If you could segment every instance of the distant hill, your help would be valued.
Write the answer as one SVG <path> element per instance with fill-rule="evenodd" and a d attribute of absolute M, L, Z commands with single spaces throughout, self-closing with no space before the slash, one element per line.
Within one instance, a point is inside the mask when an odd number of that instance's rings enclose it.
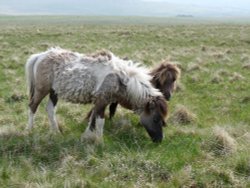
<path fill-rule="evenodd" d="M 191 15 L 187 15 L 182 14 L 175 16 L 178 17 L 183 17 L 186 18 L 184 17 L 191 18 L 195 16 Z"/>
<path fill-rule="evenodd" d="M 188 3 L 192 0 L 182 2 L 177 0 L 176 3 L 169 3 L 165 1 L 161 0 L 104 0 L 70 0 L 72 1 L 64 0 L 47 0 L 39 1 L 27 0 L 23 0 L 20 4 L 20 0 L 9 0 L 7 1 L 2 1 L 0 4 L 0 15 L 31 15 L 36 14 L 41 15 L 48 15 L 52 14 L 61 15 L 88 15 L 92 16 L 94 15 L 117 16 L 156 16 L 160 17 L 182 15 L 191 15 L 195 17 L 215 17 L 250 16 L 250 6 L 242 6 L 230 5 L 229 3 L 221 4 L 217 6 L 200 2 L 195 3 Z"/>

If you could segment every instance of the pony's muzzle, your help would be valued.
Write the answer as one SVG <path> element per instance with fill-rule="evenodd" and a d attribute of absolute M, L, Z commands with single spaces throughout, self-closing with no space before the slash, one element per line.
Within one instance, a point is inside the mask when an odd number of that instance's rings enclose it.
<path fill-rule="evenodd" d="M 170 101 L 171 97 L 171 93 L 170 92 L 166 92 L 165 91 L 164 96 L 167 101 Z"/>
<path fill-rule="evenodd" d="M 158 143 L 162 141 L 163 137 L 163 133 L 162 132 L 148 131 L 147 131 L 149 135 L 150 136 L 152 141 L 156 143 Z"/>
<path fill-rule="evenodd" d="M 152 140 L 154 143 L 158 143 L 162 142 L 163 136 L 159 137 L 152 138 Z"/>

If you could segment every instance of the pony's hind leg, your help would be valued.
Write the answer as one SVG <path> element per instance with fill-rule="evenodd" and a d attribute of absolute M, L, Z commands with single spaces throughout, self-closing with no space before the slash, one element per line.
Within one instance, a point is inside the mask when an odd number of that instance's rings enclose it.
<path fill-rule="evenodd" d="M 60 132 L 56 118 L 55 114 L 56 110 L 56 106 L 58 99 L 56 94 L 53 89 L 52 91 L 51 89 L 48 102 L 46 110 L 47 110 L 49 119 L 50 121 L 51 126 L 51 130 L 56 132 Z"/>
<path fill-rule="evenodd" d="M 39 105 L 43 99 L 47 94 L 46 92 L 40 92 L 36 90 L 35 90 L 33 94 L 30 96 L 29 109 L 29 117 L 28 124 L 26 128 L 27 129 L 29 130 L 33 128 L 34 122 L 34 117 L 36 112 Z"/>

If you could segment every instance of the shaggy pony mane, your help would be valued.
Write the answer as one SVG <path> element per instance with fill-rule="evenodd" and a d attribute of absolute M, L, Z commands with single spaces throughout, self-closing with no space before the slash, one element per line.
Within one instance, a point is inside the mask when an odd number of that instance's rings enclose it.
<path fill-rule="evenodd" d="M 149 74 L 149 70 L 145 67 L 143 66 L 139 63 L 135 63 L 131 61 L 127 60 L 119 59 L 121 58 L 114 56 L 111 52 L 112 56 L 111 61 L 110 61 L 120 77 L 124 85 L 126 85 L 127 90 L 128 94 L 128 97 L 132 98 L 135 103 L 136 103 L 140 102 L 146 98 L 157 96 L 162 96 L 162 93 L 158 91 L 160 90 L 154 88 L 150 81 L 153 77 Z"/>
<path fill-rule="evenodd" d="M 172 79 L 170 80 L 175 81 L 179 79 L 181 72 L 177 65 L 169 63 L 170 62 L 165 62 L 163 63 L 162 63 L 151 71 L 150 75 L 154 76 L 153 82 L 158 81 L 161 83 L 159 84 L 165 84 L 163 83 L 167 81 L 165 80 Z M 157 83 L 153 83 L 154 85 Z"/>

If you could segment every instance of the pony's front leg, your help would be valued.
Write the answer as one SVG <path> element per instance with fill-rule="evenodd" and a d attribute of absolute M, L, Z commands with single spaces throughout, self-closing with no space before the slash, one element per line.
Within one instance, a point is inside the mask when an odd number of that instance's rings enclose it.
<path fill-rule="evenodd" d="M 82 135 L 81 140 L 84 140 L 95 143 L 101 143 L 103 140 L 103 130 L 105 122 L 104 113 L 106 106 L 105 104 L 100 103 L 96 103 L 94 108 L 89 119 L 88 126 L 85 131 Z"/>
<path fill-rule="evenodd" d="M 111 74 L 107 75 L 102 83 L 102 84 L 98 89 L 93 95 L 94 95 L 96 99 L 94 108 L 93 108 L 89 121 L 87 129 L 85 131 L 82 136 L 82 139 L 86 140 L 90 140 L 95 142 L 97 141 L 98 142 L 102 141 L 103 133 L 103 129 L 105 121 L 104 118 L 104 112 L 107 105 L 112 102 L 113 95 L 117 93 L 119 90 L 120 85 L 121 81 L 119 79 L 118 75 L 114 74 Z"/>
<path fill-rule="evenodd" d="M 109 119 L 112 119 L 115 114 L 118 104 L 118 102 L 113 102 L 115 103 L 111 103 L 109 107 Z"/>

